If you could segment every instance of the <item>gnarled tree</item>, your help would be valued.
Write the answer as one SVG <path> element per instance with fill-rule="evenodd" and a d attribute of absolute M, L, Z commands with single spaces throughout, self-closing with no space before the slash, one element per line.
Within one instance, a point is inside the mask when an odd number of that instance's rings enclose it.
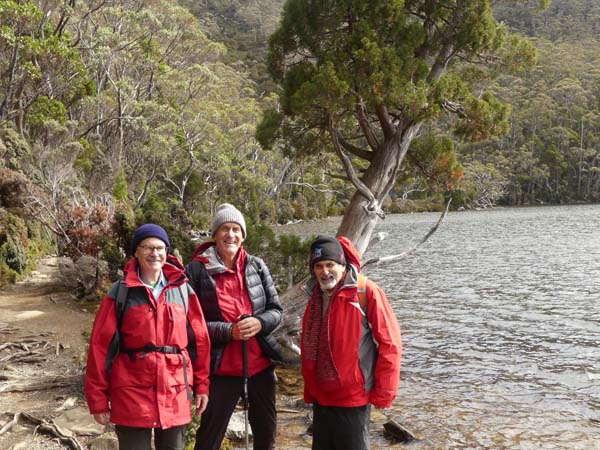
<path fill-rule="evenodd" d="M 399 178 L 407 152 L 411 152 L 410 163 L 419 165 L 420 153 L 430 162 L 432 149 L 441 149 L 435 164 L 445 170 L 448 184 L 461 177 L 460 167 L 455 164 L 443 164 L 443 160 L 454 161 L 453 146 L 432 144 L 416 145 L 425 126 L 434 121 L 443 121 L 459 137 L 480 141 L 508 130 L 509 108 L 485 89 L 494 72 L 524 68 L 535 60 L 535 50 L 526 42 L 512 35 L 493 17 L 492 2 L 487 0 L 289 0 L 285 4 L 280 27 L 270 38 L 269 71 L 281 87 L 280 108 L 266 113 L 256 133 L 263 146 L 270 147 L 277 141 L 284 142 L 290 152 L 297 154 L 332 151 L 338 155 L 346 177 L 357 187 L 337 232 L 352 239 L 360 252 L 364 252 L 381 212 L 381 206 Z M 538 7 L 545 7 L 547 2 L 540 0 Z"/>

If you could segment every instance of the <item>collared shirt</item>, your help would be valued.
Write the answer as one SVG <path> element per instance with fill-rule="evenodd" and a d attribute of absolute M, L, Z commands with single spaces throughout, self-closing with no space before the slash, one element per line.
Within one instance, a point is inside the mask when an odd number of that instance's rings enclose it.
<path fill-rule="evenodd" d="M 138 277 L 143 284 L 151 289 L 154 299 L 157 300 L 167 284 L 167 281 L 162 269 L 160 275 L 158 282 L 154 286 L 150 284 L 144 282 L 142 279 L 138 267 Z"/>

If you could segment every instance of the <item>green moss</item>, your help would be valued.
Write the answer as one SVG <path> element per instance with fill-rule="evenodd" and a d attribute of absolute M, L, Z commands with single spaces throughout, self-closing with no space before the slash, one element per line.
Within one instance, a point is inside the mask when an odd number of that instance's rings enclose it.
<path fill-rule="evenodd" d="M 44 252 L 49 250 L 51 246 L 46 237 L 44 236 L 40 225 L 36 223 L 26 221 L 25 219 L 0 208 L 0 285 L 11 283 L 22 278 L 34 268 L 36 260 Z"/>

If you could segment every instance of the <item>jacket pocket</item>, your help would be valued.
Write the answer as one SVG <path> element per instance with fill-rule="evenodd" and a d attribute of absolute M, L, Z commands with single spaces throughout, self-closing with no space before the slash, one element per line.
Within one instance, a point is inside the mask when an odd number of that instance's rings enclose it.
<path fill-rule="evenodd" d="M 178 392 L 181 390 L 185 389 L 185 384 L 183 358 L 185 358 L 185 354 L 165 354 L 167 377 L 166 377 L 168 386 L 172 389 Z M 190 370 L 190 363 L 189 359 L 186 359 L 186 370 Z M 190 374 L 188 371 L 188 381 L 191 382 Z M 179 386 L 182 388 L 177 388 Z"/>

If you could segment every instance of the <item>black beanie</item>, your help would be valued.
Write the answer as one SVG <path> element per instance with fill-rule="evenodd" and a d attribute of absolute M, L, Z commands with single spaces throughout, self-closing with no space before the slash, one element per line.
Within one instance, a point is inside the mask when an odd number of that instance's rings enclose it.
<path fill-rule="evenodd" d="M 315 263 L 324 260 L 332 260 L 342 265 L 346 265 L 346 261 L 343 249 L 339 241 L 334 237 L 319 235 L 311 245 L 310 262 L 310 269 L 312 270 Z"/>

